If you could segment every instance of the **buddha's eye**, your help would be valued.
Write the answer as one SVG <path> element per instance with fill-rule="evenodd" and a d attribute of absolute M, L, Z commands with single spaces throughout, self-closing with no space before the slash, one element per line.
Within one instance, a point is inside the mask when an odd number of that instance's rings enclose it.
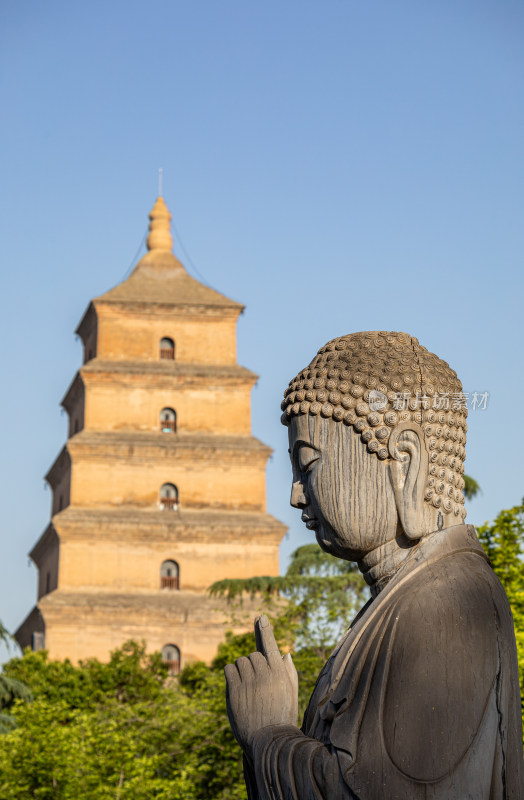
<path fill-rule="evenodd" d="M 298 453 L 298 461 L 300 469 L 303 472 L 308 473 L 312 467 L 314 463 L 318 461 L 320 455 L 318 451 L 313 448 L 305 446 L 301 446 Z"/>

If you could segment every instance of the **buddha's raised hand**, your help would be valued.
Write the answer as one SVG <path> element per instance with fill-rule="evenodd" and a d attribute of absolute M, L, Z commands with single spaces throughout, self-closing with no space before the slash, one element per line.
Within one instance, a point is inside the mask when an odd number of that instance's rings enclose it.
<path fill-rule="evenodd" d="M 286 724 L 296 725 L 298 710 L 298 676 L 290 655 L 282 656 L 278 648 L 271 625 L 265 614 L 255 621 L 255 632 L 257 651 L 224 667 L 227 686 L 227 704 L 228 714 L 234 735 L 241 747 L 246 751 L 254 734 L 260 729 L 271 725 Z"/>

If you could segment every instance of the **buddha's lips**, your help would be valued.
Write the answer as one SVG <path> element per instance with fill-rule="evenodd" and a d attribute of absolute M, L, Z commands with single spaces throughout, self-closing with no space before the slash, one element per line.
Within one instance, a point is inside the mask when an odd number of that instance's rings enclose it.
<path fill-rule="evenodd" d="M 315 518 L 310 516 L 304 511 L 301 516 L 301 520 L 305 523 L 306 527 L 311 530 L 315 530 L 318 526 L 318 522 Z"/>

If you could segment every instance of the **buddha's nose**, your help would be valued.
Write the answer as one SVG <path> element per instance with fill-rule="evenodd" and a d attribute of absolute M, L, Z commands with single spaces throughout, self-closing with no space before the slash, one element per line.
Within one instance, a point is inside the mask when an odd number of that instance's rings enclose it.
<path fill-rule="evenodd" d="M 300 481 L 292 482 L 292 486 L 290 502 L 291 506 L 300 509 L 305 508 L 308 504 L 308 499 L 307 499 L 303 485 Z"/>

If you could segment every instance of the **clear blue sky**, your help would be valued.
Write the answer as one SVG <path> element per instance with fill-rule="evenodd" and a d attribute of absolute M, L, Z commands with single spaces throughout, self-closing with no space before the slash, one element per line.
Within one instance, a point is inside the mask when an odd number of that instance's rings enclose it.
<path fill-rule="evenodd" d="M 0 6 L 2 238 L 2 435 L 0 619 L 14 630 L 35 602 L 36 577 L 25 556 L 49 522 L 50 497 L 42 478 L 65 442 L 66 423 L 58 404 L 80 363 L 81 349 L 72 334 L 89 300 L 124 279 L 143 237 L 156 192 L 158 166 L 164 169 L 164 193 L 187 253 L 208 283 L 248 307 L 238 326 L 239 361 L 262 376 L 253 394 L 253 432 L 276 450 L 268 469 L 268 509 L 291 527 L 282 557 L 310 537 L 289 505 L 289 475 L 285 430 L 279 424 L 281 394 L 286 384 L 326 340 L 351 331 L 379 329 L 406 330 L 456 368 L 467 392 L 490 391 L 488 410 L 470 412 L 467 471 L 480 482 L 484 494 L 470 505 L 469 522 L 481 522 L 520 500 L 524 492 L 521 446 L 523 379 L 524 5 L 518 0 L 288 0 L 284 2 L 129 0 L 81 3 L 62 0 L 5 0 Z M 192 269 L 178 242 L 176 253 Z"/>

